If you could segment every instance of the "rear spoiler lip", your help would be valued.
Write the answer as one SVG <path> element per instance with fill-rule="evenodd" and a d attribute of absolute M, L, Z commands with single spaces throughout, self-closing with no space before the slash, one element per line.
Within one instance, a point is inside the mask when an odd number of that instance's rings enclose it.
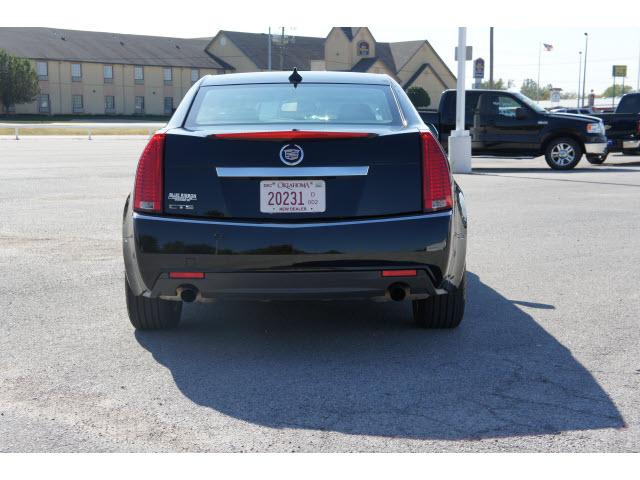
<path fill-rule="evenodd" d="M 208 138 L 220 140 L 242 140 L 265 141 L 283 141 L 306 140 L 333 140 L 377 137 L 380 134 L 369 132 L 329 131 L 309 130 L 287 130 L 285 131 L 270 131 L 248 132 L 220 133 L 208 135 Z"/>

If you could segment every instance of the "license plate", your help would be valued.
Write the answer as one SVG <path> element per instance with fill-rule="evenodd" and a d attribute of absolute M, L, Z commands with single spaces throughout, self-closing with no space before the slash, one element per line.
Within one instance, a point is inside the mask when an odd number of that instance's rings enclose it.
<path fill-rule="evenodd" d="M 260 212 L 265 213 L 303 213 L 324 212 L 326 208 L 325 180 L 270 180 L 260 182 Z"/>

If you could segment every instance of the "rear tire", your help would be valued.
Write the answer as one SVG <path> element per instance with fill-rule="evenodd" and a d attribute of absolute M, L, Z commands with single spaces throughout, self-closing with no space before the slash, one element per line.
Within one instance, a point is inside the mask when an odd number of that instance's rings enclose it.
<path fill-rule="evenodd" d="M 573 169 L 579 162 L 583 154 L 583 150 L 580 144 L 571 138 L 564 137 L 551 140 L 545 150 L 545 160 L 550 167 L 555 170 L 566 170 Z"/>
<path fill-rule="evenodd" d="M 413 314 L 414 322 L 419 326 L 423 328 L 434 329 L 438 328 L 445 329 L 449 329 L 456 328 L 462 320 L 464 315 L 466 298 L 466 276 L 463 276 L 460 286 L 456 288 L 454 287 L 446 295 L 438 295 L 422 300 L 413 300 Z"/>
<path fill-rule="evenodd" d="M 599 165 L 604 163 L 607 157 L 607 155 L 586 155 L 588 162 L 595 165 Z"/>
<path fill-rule="evenodd" d="M 178 301 L 165 300 L 157 298 L 150 298 L 134 295 L 125 277 L 125 291 L 128 315 L 131 323 L 136 329 L 145 330 L 155 330 L 173 328 L 179 325 L 182 307 L 182 302 Z"/>

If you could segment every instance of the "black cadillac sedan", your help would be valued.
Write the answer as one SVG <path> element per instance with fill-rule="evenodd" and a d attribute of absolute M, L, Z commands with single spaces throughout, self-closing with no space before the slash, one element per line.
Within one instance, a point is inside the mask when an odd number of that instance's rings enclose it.
<path fill-rule="evenodd" d="M 179 324 L 183 302 L 220 300 L 369 299 L 376 301 L 412 301 L 415 323 L 426 328 L 454 328 L 463 318 L 465 299 L 466 214 L 463 194 L 451 176 L 448 161 L 434 135 L 426 127 L 401 87 L 387 75 L 328 72 L 272 72 L 205 76 L 191 88 L 164 129 L 152 136 L 139 160 L 133 191 L 126 201 L 123 218 L 123 244 L 126 300 L 131 323 L 138 329 L 170 328 Z"/>

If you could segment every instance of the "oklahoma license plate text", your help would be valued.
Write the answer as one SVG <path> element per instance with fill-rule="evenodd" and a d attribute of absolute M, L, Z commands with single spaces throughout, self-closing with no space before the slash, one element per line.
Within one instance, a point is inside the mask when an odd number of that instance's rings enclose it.
<path fill-rule="evenodd" d="M 326 208 L 325 185 L 324 180 L 271 180 L 260 182 L 260 212 L 265 213 L 295 213 L 324 212 Z"/>

